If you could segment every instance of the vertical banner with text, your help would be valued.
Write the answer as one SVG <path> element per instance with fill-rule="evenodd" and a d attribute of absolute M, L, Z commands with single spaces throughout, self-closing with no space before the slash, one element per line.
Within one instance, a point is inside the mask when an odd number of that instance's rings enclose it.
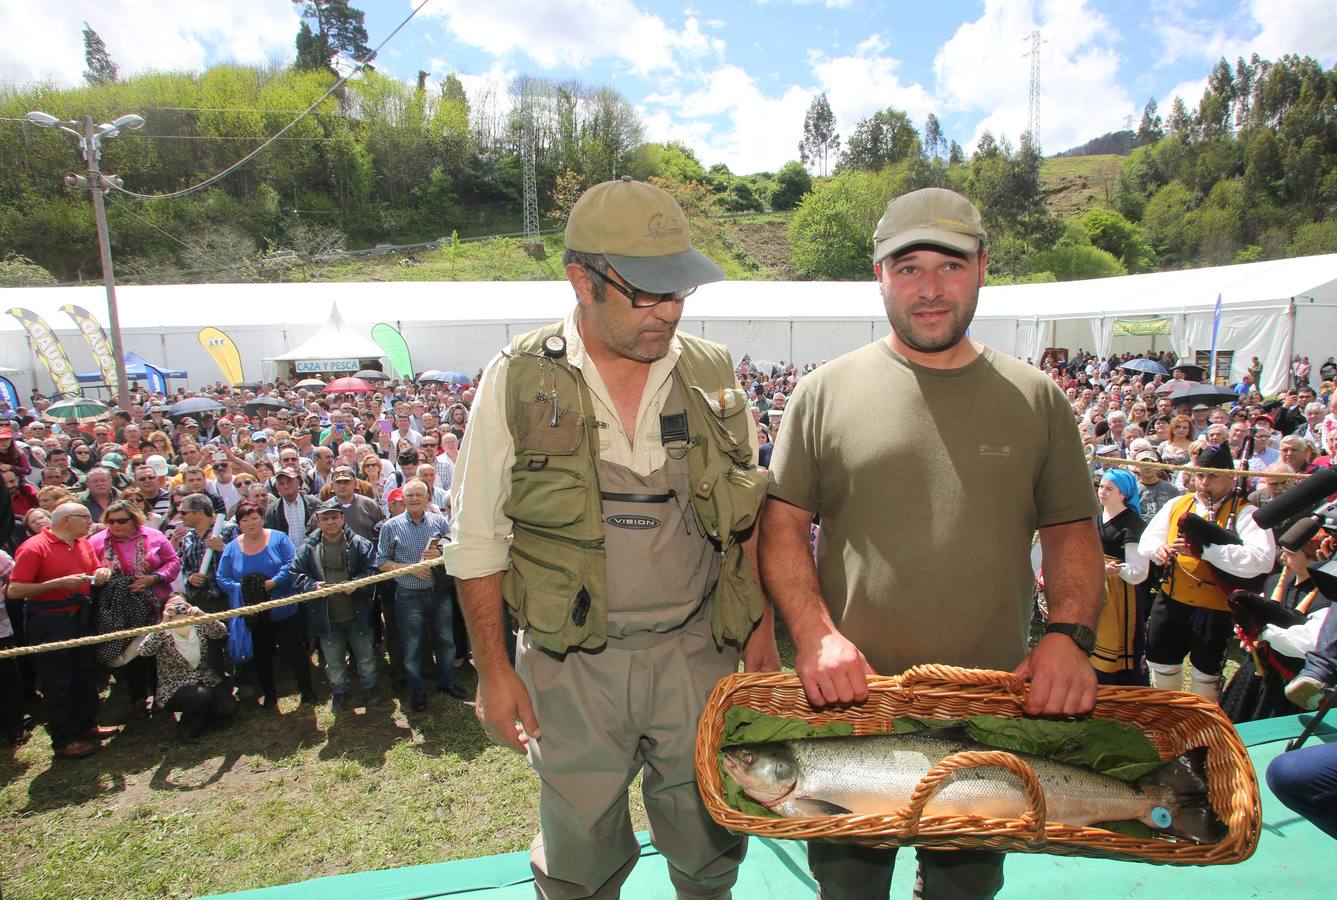
<path fill-rule="evenodd" d="M 198 340 L 218 366 L 228 384 L 234 385 L 244 380 L 242 363 L 239 351 L 231 338 L 219 329 L 214 327 L 207 327 L 198 332 Z"/>
<path fill-rule="evenodd" d="M 115 391 L 118 384 L 115 359 L 111 345 L 102 326 L 85 308 L 72 305 L 64 305 L 59 308 L 72 319 L 87 342 L 101 373 L 104 382 Z"/>
<path fill-rule="evenodd" d="M 83 395 L 74 370 L 60 341 L 41 316 L 25 308 L 11 308 L 7 312 L 18 320 L 27 332 L 37 354 L 43 361 L 55 385 L 56 392 L 71 397 Z"/>

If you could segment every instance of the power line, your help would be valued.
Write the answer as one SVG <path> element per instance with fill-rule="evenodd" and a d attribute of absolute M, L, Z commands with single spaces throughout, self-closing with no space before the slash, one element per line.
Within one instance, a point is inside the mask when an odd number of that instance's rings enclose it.
<path fill-rule="evenodd" d="M 411 21 L 431 0 L 422 0 L 396 28 L 362 60 L 358 61 L 349 73 L 341 78 L 305 110 L 272 137 L 232 165 L 204 181 L 185 189 L 165 194 L 141 194 L 116 185 L 115 189 L 126 195 L 145 200 L 158 200 L 169 199 L 188 195 L 204 188 L 239 169 L 262 152 L 271 144 L 295 126 L 346 83 L 355 74 L 363 69 L 391 39 Z"/>

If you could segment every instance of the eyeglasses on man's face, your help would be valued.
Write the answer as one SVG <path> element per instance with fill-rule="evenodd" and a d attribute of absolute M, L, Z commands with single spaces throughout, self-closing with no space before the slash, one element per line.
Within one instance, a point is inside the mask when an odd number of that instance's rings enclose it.
<path fill-rule="evenodd" d="M 649 308 L 665 302 L 681 302 L 696 291 L 695 286 L 671 293 L 651 293 L 617 282 L 595 269 L 586 266 L 586 270 L 604 284 L 611 287 L 628 299 L 633 308 Z"/>

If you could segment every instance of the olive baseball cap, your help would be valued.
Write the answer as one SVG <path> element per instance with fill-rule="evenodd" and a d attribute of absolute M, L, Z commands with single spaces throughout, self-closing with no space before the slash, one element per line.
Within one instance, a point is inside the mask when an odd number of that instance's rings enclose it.
<path fill-rule="evenodd" d="M 939 246 L 961 253 L 973 253 L 978 249 L 986 234 L 978 211 L 968 199 L 956 192 L 940 188 L 926 188 L 900 196 L 890 201 L 876 228 L 874 235 L 874 262 L 879 262 L 888 256 L 910 246 L 924 244 Z"/>
<path fill-rule="evenodd" d="M 585 191 L 572 208 L 565 231 L 565 246 L 569 250 L 603 255 L 620 276 L 633 286 L 650 293 L 670 293 L 725 279 L 724 272 L 703 254 L 692 248 L 686 217 L 676 200 L 667 192 L 653 185 L 624 176 L 617 180 L 600 183 Z"/>

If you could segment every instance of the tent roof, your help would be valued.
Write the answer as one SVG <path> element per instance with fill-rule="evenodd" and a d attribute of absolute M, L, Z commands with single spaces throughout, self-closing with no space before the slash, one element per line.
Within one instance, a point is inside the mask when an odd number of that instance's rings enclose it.
<path fill-rule="evenodd" d="M 384 352 L 376 343 L 354 331 L 344 323 L 337 302 L 332 305 L 328 321 L 315 335 L 292 350 L 271 359 L 280 360 L 341 359 L 378 359 L 384 357 Z"/>
<path fill-rule="evenodd" d="M 278 319 L 288 324 L 313 324 L 332 300 L 335 307 L 315 337 L 277 359 L 382 358 L 385 352 L 345 323 L 339 309 L 348 309 L 353 321 L 361 324 L 433 322 L 477 323 L 549 321 L 567 314 L 574 302 L 570 286 L 564 281 L 502 281 L 494 282 L 367 282 L 132 286 L 118 287 L 122 328 L 154 330 L 215 327 L 269 326 Z M 1219 293 L 1226 307 L 1278 308 L 1293 297 L 1337 304 L 1337 254 L 1063 283 L 985 287 L 981 293 L 977 319 L 1056 319 L 1210 311 Z M 882 319 L 885 311 L 872 280 L 860 282 L 730 281 L 704 285 L 688 303 L 688 319 L 836 321 Z M 105 291 L 99 286 L 0 289 L 1 309 L 22 306 L 53 318 L 61 304 L 76 302 L 105 319 Z M 21 328 L 12 317 L 0 316 L 0 331 L 13 332 Z"/>
<path fill-rule="evenodd" d="M 166 379 L 187 379 L 189 374 L 185 371 L 176 370 L 150 362 L 132 350 L 125 352 L 125 362 L 127 377 L 132 380 L 144 379 L 146 375 L 145 365 L 152 366 L 160 371 Z M 87 373 L 79 373 L 75 376 L 82 383 L 100 383 L 103 379 L 101 371 Z"/>

